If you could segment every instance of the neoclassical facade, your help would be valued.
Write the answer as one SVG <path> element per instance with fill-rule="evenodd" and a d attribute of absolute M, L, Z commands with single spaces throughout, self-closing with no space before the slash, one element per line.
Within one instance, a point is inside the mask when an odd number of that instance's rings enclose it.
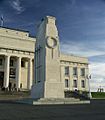
<path fill-rule="evenodd" d="M 61 97 L 68 96 L 68 92 L 77 90 L 78 91 L 84 91 L 88 92 L 89 90 L 89 81 L 87 77 L 89 73 L 88 64 L 88 60 L 87 58 L 73 55 L 67 55 L 60 52 L 60 43 L 57 29 L 55 23 L 55 18 L 49 16 L 44 19 L 39 27 L 39 31 L 36 38 L 30 36 L 28 31 L 24 31 L 2 27 L 0 29 L 0 89 L 4 88 L 8 89 L 25 90 L 29 90 L 32 88 L 32 97 L 36 98 L 47 97 L 47 98 L 52 97 Z M 34 57 L 34 53 L 35 55 L 35 60 Z M 33 88 L 32 85 L 34 86 Z"/>
<path fill-rule="evenodd" d="M 0 30 L 0 89 L 4 88 L 9 89 L 19 89 L 23 90 L 27 89 L 31 89 L 32 82 L 33 78 L 33 74 L 34 54 L 35 38 L 33 38 L 29 36 L 29 32 L 25 31 L 23 31 L 7 28 L 1 27 Z"/>

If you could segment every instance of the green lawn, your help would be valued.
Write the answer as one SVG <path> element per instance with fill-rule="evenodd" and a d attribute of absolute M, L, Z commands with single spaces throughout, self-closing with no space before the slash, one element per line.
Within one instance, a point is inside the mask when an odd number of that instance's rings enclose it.
<path fill-rule="evenodd" d="M 105 98 L 105 92 L 91 92 L 92 96 L 92 98 Z"/>

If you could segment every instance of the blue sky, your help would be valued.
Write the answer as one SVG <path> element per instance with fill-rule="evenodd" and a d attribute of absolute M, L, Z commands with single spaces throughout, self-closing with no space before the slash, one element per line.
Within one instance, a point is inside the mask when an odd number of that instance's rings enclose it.
<path fill-rule="evenodd" d="M 0 0 L 0 13 L 1 17 L 3 14 L 4 18 L 4 25 L 5 27 L 16 28 L 30 31 L 30 35 L 35 36 L 36 34 L 36 27 L 44 16 L 49 15 L 55 16 L 57 19 L 57 24 L 59 32 L 61 47 L 61 51 L 70 54 L 74 54 L 88 57 L 89 59 L 90 65 L 90 73 L 92 74 L 91 85 L 91 91 L 95 90 L 95 92 L 100 85 L 104 87 L 105 87 L 105 35 L 105 0 Z"/>

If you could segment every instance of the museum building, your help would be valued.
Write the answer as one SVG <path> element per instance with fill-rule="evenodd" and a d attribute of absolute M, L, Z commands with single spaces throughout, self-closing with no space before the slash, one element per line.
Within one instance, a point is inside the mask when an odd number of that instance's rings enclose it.
<path fill-rule="evenodd" d="M 42 45 L 45 45 L 42 41 L 41 44 L 37 43 L 39 47 L 40 48 L 35 48 L 36 40 L 37 38 L 33 37 L 31 37 L 28 31 L 26 31 L 14 29 L 3 27 L 1 27 L 0 30 L 0 88 L 12 89 L 21 90 L 30 90 L 33 83 L 34 84 L 40 84 L 45 78 L 46 74 L 46 78 L 50 80 L 50 83 L 55 80 L 55 84 L 56 82 L 56 78 L 52 78 L 50 79 L 50 75 L 51 77 L 55 74 L 58 80 L 62 82 L 63 86 L 63 90 L 66 94 L 67 91 L 89 91 L 89 80 L 87 76 L 88 76 L 89 72 L 88 63 L 88 59 L 85 57 L 76 56 L 71 54 L 71 55 L 64 54 L 62 53 L 58 50 L 60 45 L 59 41 L 57 41 L 57 45 L 59 45 L 55 48 L 51 47 L 53 43 L 51 42 L 45 46 Z M 49 31 L 48 37 L 50 38 L 51 33 L 53 33 L 51 37 L 51 38 L 55 39 L 54 36 L 53 26 L 54 24 L 55 26 L 55 18 L 53 17 L 46 17 L 48 23 L 50 24 L 51 30 L 48 29 Z M 43 32 L 43 24 L 45 24 L 46 23 L 42 21 L 42 25 L 41 26 L 39 34 L 38 32 L 38 39 L 41 39 Z M 41 46 L 42 48 L 44 47 L 48 49 L 44 55 L 45 51 L 40 53 Z M 46 69 L 42 68 L 41 67 L 40 62 L 45 63 L 41 66 L 46 66 Z M 34 59 L 34 54 L 38 54 L 38 49 L 39 51 L 40 56 L 35 55 L 35 62 Z M 47 62 L 45 62 L 44 57 L 44 56 L 48 57 L 46 58 Z M 36 69 L 37 66 L 39 68 L 37 68 L 34 73 L 34 68 Z M 46 31 L 48 32 L 46 29 L 45 34 L 47 34 Z M 55 64 L 55 67 L 51 66 Z M 60 88 L 60 85 L 56 86 Z M 56 29 L 54 26 L 54 31 Z M 49 86 L 49 90 L 50 88 L 52 86 Z M 57 36 L 55 37 L 58 37 L 58 33 Z M 36 65 L 33 64 L 38 64 Z M 48 71 L 45 70 L 47 69 Z"/>
<path fill-rule="evenodd" d="M 19 90 L 17 89 L 24 90 L 31 89 L 31 87 L 33 79 L 33 74 L 34 54 L 35 38 L 33 38 L 29 36 L 29 32 L 25 31 L 12 29 L 3 27 L 1 27 L 0 30 L 0 88 L 15 89 Z"/>

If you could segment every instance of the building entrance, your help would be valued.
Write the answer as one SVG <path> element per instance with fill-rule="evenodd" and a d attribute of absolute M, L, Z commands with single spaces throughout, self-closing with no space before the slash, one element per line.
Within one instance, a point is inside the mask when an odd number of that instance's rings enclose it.
<path fill-rule="evenodd" d="M 0 72 L 0 89 L 4 88 L 3 87 L 4 77 L 4 72 Z"/>

